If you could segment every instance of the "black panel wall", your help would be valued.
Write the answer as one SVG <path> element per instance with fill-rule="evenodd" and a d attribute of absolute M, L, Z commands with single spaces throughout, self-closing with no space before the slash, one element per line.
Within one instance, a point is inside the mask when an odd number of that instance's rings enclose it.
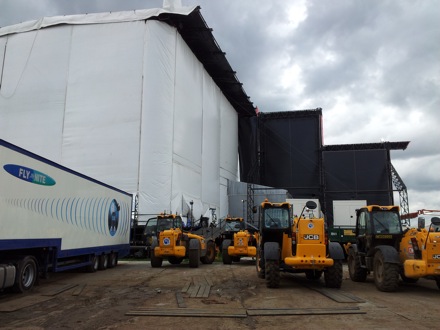
<path fill-rule="evenodd" d="M 268 113 L 260 114 L 259 121 L 260 165 L 260 184 L 273 187 L 286 189 L 295 198 L 315 198 L 320 195 L 321 185 L 320 173 L 321 159 L 320 149 L 322 145 L 321 126 L 321 120 L 322 114 L 321 109 L 313 110 Z"/>
<path fill-rule="evenodd" d="M 330 151 L 323 151 L 323 162 L 325 189 L 324 192 L 324 208 L 328 224 L 333 224 L 333 200 L 367 200 L 367 204 L 388 205 L 393 205 L 392 183 L 390 177 L 390 171 L 388 167 L 389 161 L 389 150 L 383 149 L 376 150 L 352 150 Z"/>

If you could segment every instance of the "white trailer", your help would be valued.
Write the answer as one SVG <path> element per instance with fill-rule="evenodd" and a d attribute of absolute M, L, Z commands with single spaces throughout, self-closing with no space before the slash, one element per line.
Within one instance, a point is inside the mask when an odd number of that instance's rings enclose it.
<path fill-rule="evenodd" d="M 333 223 L 328 229 L 328 236 L 331 241 L 338 242 L 343 245 L 349 242 L 354 242 L 355 238 L 356 216 L 356 210 L 362 207 L 367 205 L 367 200 L 333 200 Z"/>
<path fill-rule="evenodd" d="M 86 270 L 92 272 L 116 266 L 119 258 L 126 256 L 130 249 L 130 223 L 132 204 L 132 195 L 67 168 L 0 139 L 0 290 L 10 287 L 17 292 L 24 292 L 31 289 L 39 275 L 82 267 Z"/>

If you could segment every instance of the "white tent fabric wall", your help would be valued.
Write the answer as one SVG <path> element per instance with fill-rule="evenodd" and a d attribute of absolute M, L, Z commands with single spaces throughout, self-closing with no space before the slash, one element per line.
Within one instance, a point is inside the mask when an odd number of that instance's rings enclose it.
<path fill-rule="evenodd" d="M 0 130 L 3 139 L 92 177 L 127 191 L 139 194 L 139 214 L 151 214 L 166 211 L 188 214 L 190 201 L 194 200 L 193 212 L 196 219 L 208 212 L 209 208 L 216 208 L 218 217 L 226 215 L 228 209 L 227 188 L 228 180 L 237 181 L 238 118 L 236 112 L 175 29 L 158 21 L 130 20 L 126 13 L 122 22 L 86 25 L 77 23 L 7 35 L 0 28 L 0 60 L 5 63 L 0 74 L 2 81 L 0 93 Z M 73 18 L 65 17 L 68 22 L 74 22 Z M 87 20 L 93 21 L 92 13 Z"/>

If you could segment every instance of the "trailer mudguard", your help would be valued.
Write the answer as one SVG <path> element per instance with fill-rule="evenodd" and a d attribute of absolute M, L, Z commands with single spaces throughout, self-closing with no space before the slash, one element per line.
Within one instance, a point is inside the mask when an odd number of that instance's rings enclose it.
<path fill-rule="evenodd" d="M 328 244 L 330 258 L 331 258 L 335 260 L 341 260 L 345 259 L 345 256 L 342 248 L 340 244 L 336 242 L 329 242 L 329 246 Z"/>
<path fill-rule="evenodd" d="M 280 258 L 280 251 L 279 244 L 276 242 L 266 242 L 264 245 L 264 259 L 267 260 L 277 260 L 277 262 Z"/>
<path fill-rule="evenodd" d="M 393 263 L 400 264 L 400 260 L 398 251 L 393 247 L 391 246 L 383 245 L 379 245 L 375 247 L 375 251 L 380 250 L 382 253 L 384 257 L 384 262 L 389 263 Z"/>

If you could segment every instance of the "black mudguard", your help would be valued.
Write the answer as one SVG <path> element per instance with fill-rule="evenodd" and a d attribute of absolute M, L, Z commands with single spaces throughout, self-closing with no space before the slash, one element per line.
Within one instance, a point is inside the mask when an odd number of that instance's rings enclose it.
<path fill-rule="evenodd" d="M 395 263 L 400 264 L 400 260 L 398 251 L 393 247 L 391 246 L 383 245 L 379 245 L 377 246 L 376 246 L 375 250 L 380 250 L 382 253 L 384 257 L 384 262 L 389 263 Z"/>
<path fill-rule="evenodd" d="M 267 260 L 277 260 L 277 262 L 280 258 L 280 253 L 279 244 L 276 242 L 268 242 L 264 243 L 264 259 Z"/>
<path fill-rule="evenodd" d="M 335 260 L 341 260 L 345 259 L 344 251 L 343 250 L 340 244 L 336 242 L 329 242 L 329 247 L 328 245 L 329 251 L 329 257 Z"/>

